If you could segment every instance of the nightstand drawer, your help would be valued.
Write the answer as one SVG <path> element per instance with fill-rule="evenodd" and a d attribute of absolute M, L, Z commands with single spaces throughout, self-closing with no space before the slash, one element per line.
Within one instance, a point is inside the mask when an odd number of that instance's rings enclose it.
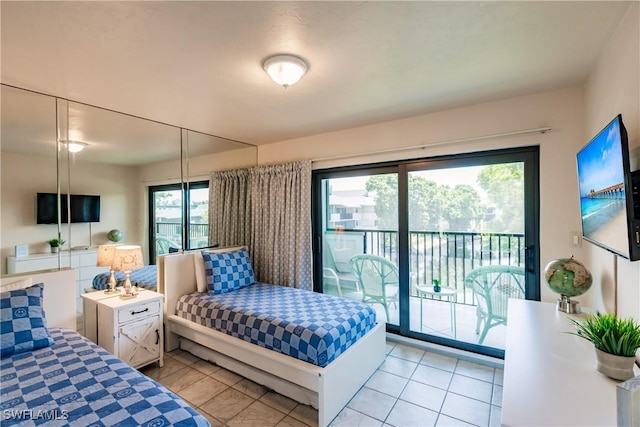
<path fill-rule="evenodd" d="M 132 307 L 123 308 L 118 311 L 118 324 L 122 324 L 137 319 L 146 317 L 152 315 L 160 313 L 160 301 L 153 301 L 151 302 L 138 304 Z"/>

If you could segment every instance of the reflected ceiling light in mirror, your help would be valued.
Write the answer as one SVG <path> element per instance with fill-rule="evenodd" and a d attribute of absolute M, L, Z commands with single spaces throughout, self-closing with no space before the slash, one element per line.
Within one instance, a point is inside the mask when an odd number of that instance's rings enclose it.
<path fill-rule="evenodd" d="M 263 68 L 275 82 L 285 88 L 298 82 L 303 75 L 308 71 L 308 63 L 303 59 L 297 56 L 286 54 L 269 57 L 263 64 Z"/>
<path fill-rule="evenodd" d="M 70 153 L 76 153 L 82 151 L 89 144 L 77 141 L 61 141 L 62 144 L 66 146 L 66 147 Z"/>

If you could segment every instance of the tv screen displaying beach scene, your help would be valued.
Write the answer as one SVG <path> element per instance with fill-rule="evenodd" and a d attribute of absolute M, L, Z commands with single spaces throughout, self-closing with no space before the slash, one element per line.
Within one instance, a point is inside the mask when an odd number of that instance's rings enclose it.
<path fill-rule="evenodd" d="M 610 123 L 577 154 L 577 163 L 583 236 L 587 240 L 609 250 L 628 258 L 629 250 L 628 229 L 625 184 L 624 152 L 627 141 L 623 139 L 623 131 L 620 115 Z"/>

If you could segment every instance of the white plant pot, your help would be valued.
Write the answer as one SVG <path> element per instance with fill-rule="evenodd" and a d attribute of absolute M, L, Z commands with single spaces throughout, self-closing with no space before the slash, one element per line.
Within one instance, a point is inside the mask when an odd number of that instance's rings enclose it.
<path fill-rule="evenodd" d="M 625 381 L 634 377 L 634 370 L 635 356 L 628 357 L 615 355 L 604 352 L 598 349 L 594 349 L 596 350 L 597 363 L 596 367 L 599 372 L 613 379 Z"/>
<path fill-rule="evenodd" d="M 51 253 L 58 253 L 59 251 L 59 247 L 51 247 Z"/>

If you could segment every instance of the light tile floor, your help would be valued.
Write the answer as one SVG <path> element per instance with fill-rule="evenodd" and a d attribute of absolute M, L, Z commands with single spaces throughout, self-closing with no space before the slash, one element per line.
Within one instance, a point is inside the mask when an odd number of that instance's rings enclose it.
<path fill-rule="evenodd" d="M 485 365 L 387 341 L 387 357 L 381 366 L 333 421 L 330 426 L 500 426 L 503 370 Z M 164 368 L 151 365 L 140 370 L 158 381 L 187 401 L 210 421 L 212 426 L 280 426 L 317 426 L 317 411 L 271 391 L 253 382 L 181 350 L 166 353 Z"/>

